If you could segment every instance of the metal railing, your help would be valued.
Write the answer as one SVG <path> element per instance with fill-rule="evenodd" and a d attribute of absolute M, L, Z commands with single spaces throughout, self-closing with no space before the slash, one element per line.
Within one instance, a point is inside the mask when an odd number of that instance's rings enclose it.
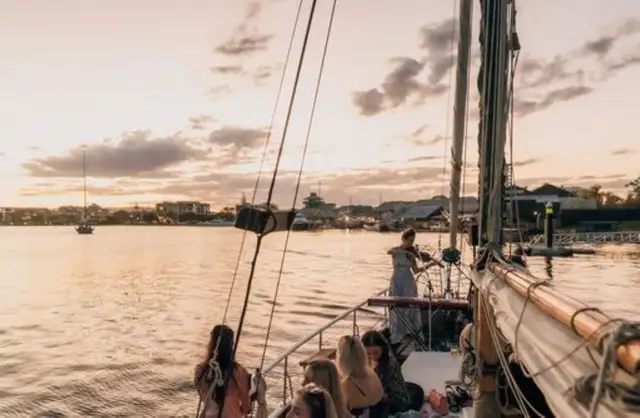
<path fill-rule="evenodd" d="M 281 406 L 269 417 L 278 416 L 278 411 L 282 411 L 288 401 L 287 397 L 288 393 L 293 391 L 288 370 L 288 363 L 289 357 L 312 340 L 318 338 L 318 350 L 322 350 L 323 346 L 323 336 L 324 332 L 331 328 L 336 324 L 348 317 L 352 314 L 353 330 L 354 336 L 357 332 L 357 312 L 367 304 L 370 297 L 383 296 L 388 293 L 388 287 L 373 294 L 366 299 L 358 303 L 335 317 L 295 343 L 264 368 L 261 372 L 263 377 L 267 377 L 276 367 L 282 364 L 284 369 L 283 374 L 282 401 Z"/>
<path fill-rule="evenodd" d="M 560 233 L 554 233 L 553 240 L 554 245 L 565 245 L 577 243 L 602 244 L 609 243 L 640 243 L 640 231 L 616 231 L 614 232 L 592 232 L 580 233 L 576 232 Z M 533 245 L 537 245 L 544 242 L 544 235 L 538 235 L 529 240 L 529 244 Z"/>

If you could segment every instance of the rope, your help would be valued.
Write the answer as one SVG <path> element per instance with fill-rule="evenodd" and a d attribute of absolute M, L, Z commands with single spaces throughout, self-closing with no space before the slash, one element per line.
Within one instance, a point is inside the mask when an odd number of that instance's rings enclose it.
<path fill-rule="evenodd" d="M 333 2 L 320 65 L 318 77 L 316 83 L 313 101 L 307 128 L 302 156 L 298 172 L 297 181 L 292 204 L 292 211 L 296 204 L 299 193 L 301 180 L 312 129 L 323 72 L 325 64 L 336 10 L 337 0 L 333 0 Z M 291 234 L 291 229 L 289 229 L 286 235 L 275 290 L 266 333 L 260 364 L 260 370 L 264 365 L 273 319 L 275 314 L 276 304 L 284 268 L 287 250 Z"/>
<path fill-rule="evenodd" d="M 290 61 L 293 43 L 300 18 L 303 0 L 299 0 L 296 15 L 290 37 L 284 64 L 279 83 L 267 134 L 264 147 L 258 172 L 253 190 L 251 201 L 251 205 L 254 205 L 261 176 L 274 126 L 275 126 L 275 120 L 284 84 L 285 78 Z M 248 230 L 246 228 L 243 233 L 240 248 L 233 275 L 231 287 L 228 294 L 222 324 L 226 322 L 228 311 L 242 256 Z"/>
<path fill-rule="evenodd" d="M 317 0 L 313 0 L 310 11 L 296 72 L 293 87 L 290 98 L 279 148 L 274 169 L 269 188 L 265 207 L 270 208 L 273 197 L 277 176 L 283 153 L 284 148 L 291 119 L 292 111 L 296 96 L 305 56 L 313 20 L 317 4 Z M 248 307 L 249 300 L 254 277 L 261 246 L 265 234 L 259 234 L 256 241 L 256 245 L 252 261 L 243 304 L 241 312 L 233 350 L 234 357 L 238 348 Z M 219 407 L 220 413 L 224 409 L 224 396 Z M 227 385 L 225 381 L 225 391 Z"/>
<path fill-rule="evenodd" d="M 294 102 L 296 97 L 303 65 L 306 53 L 312 25 L 317 3 L 317 0 L 313 0 L 311 6 L 302 46 L 301 53 L 296 72 L 292 91 L 289 102 L 280 144 L 273 173 L 268 192 L 266 203 L 268 209 L 271 205 L 276 181 L 290 124 Z M 236 353 L 240 340 L 248 306 L 249 299 L 261 246 L 265 234 L 260 234 L 257 239 L 254 254 L 252 261 L 239 323 L 234 348 L 234 355 Z"/>
<path fill-rule="evenodd" d="M 617 348 L 632 341 L 640 339 L 640 323 L 632 323 L 619 319 L 618 325 L 604 337 L 603 353 L 599 367 L 598 373 L 583 377 L 576 382 L 573 391 L 575 398 L 583 405 L 589 405 L 589 418 L 596 418 L 602 402 L 606 399 L 612 401 L 624 410 L 635 414 L 640 413 L 640 388 L 636 386 L 625 385 L 614 380 L 614 376 L 618 369 L 616 353 Z"/>
<path fill-rule="evenodd" d="M 277 110 L 284 84 L 286 74 L 290 61 L 293 43 L 298 24 L 300 19 L 302 0 L 300 0 L 298 6 L 296 15 L 290 37 L 284 64 L 271 117 L 259 168 L 253 190 L 251 201 L 251 205 L 255 204 L 255 201 L 270 141 L 275 123 L 275 119 Z M 220 342 L 219 338 L 214 349 L 213 356 L 209 363 L 209 380 L 213 380 L 210 391 L 204 405 L 204 410 L 206 411 L 214 389 L 224 384 L 224 379 L 218 363 L 214 360 L 217 356 Z M 222 320 L 222 324 L 226 323 L 227 318 L 233 292 L 236 282 L 248 230 L 245 229 L 243 233 L 231 283 L 227 296 Z M 196 417 L 200 416 L 200 411 L 203 406 L 201 397 L 199 396 Z"/>

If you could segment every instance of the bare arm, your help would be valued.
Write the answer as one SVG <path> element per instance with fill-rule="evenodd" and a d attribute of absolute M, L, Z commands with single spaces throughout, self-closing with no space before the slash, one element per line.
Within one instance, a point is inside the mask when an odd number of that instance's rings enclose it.
<path fill-rule="evenodd" d="M 418 274 L 424 271 L 425 270 L 424 267 L 418 267 L 417 262 L 415 257 L 413 257 L 412 260 L 412 270 L 414 274 Z"/>
<path fill-rule="evenodd" d="M 400 247 L 397 246 L 395 247 L 390 248 L 387 252 L 388 255 L 392 255 L 392 256 L 396 255 L 401 251 Z"/>

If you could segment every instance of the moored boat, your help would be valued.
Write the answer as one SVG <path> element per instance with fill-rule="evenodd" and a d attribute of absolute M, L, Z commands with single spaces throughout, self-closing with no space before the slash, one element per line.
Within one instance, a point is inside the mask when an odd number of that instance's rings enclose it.
<path fill-rule="evenodd" d="M 93 234 L 95 228 L 88 222 L 87 218 L 88 214 L 87 207 L 87 192 L 86 169 L 86 150 L 83 149 L 82 158 L 83 189 L 84 203 L 83 210 L 82 219 L 79 224 L 75 229 L 78 234 L 85 235 Z"/>

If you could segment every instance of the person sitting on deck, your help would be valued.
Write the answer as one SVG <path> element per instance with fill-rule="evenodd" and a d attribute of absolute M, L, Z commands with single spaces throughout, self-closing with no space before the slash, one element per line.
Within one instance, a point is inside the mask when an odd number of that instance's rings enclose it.
<path fill-rule="evenodd" d="M 336 366 L 331 360 L 325 359 L 319 359 L 311 362 L 304 370 L 304 375 L 303 386 L 312 383 L 324 388 L 331 396 L 336 410 L 337 418 L 350 418 L 351 416 L 346 403 L 345 397 L 343 393 L 339 374 Z"/>
<path fill-rule="evenodd" d="M 401 245 L 390 249 L 387 253 L 392 256 L 393 272 L 390 283 L 388 296 L 411 297 L 418 297 L 417 283 L 414 275 L 424 271 L 424 268 L 419 268 L 417 264 L 417 251 L 414 246 L 416 231 L 413 229 L 408 229 L 403 232 L 401 237 L 402 241 Z M 394 308 L 390 310 L 389 317 L 389 323 L 391 335 L 390 339 L 390 343 L 395 346 L 403 342 L 410 342 L 414 341 L 414 334 L 420 334 L 422 329 L 422 322 L 420 308 Z"/>
<path fill-rule="evenodd" d="M 468 353 L 473 350 L 472 337 L 474 327 L 472 322 L 464 321 L 467 322 L 460 334 L 459 339 L 459 348 L 462 355 L 466 355 Z"/>
<path fill-rule="evenodd" d="M 401 371 L 400 366 L 396 360 L 385 337 L 378 331 L 371 330 L 362 335 L 361 340 L 367 352 L 371 365 L 376 373 L 381 382 L 389 403 L 389 411 L 391 414 L 408 411 L 410 398 L 408 389 Z"/>
<path fill-rule="evenodd" d="M 302 389 L 298 390 L 292 401 L 290 410 L 285 417 L 289 418 L 299 417 L 304 418 L 336 418 L 337 416 L 331 395 L 324 389 L 312 383 L 304 386 Z"/>
<path fill-rule="evenodd" d="M 234 331 L 226 325 L 216 325 L 211 332 L 205 360 L 196 366 L 194 375 L 195 385 L 199 395 L 202 407 L 202 412 L 198 418 L 237 418 L 247 416 L 251 410 L 250 387 L 250 376 L 246 369 L 234 360 L 233 352 L 234 338 Z M 222 413 L 218 412 L 222 405 Z"/>
<path fill-rule="evenodd" d="M 374 371 L 369 365 L 366 351 L 361 341 L 353 336 L 345 336 L 340 339 L 336 355 L 337 365 L 342 377 L 342 386 L 346 399 L 347 407 L 354 417 L 363 417 L 376 418 L 388 416 L 388 405 L 381 382 Z"/>

